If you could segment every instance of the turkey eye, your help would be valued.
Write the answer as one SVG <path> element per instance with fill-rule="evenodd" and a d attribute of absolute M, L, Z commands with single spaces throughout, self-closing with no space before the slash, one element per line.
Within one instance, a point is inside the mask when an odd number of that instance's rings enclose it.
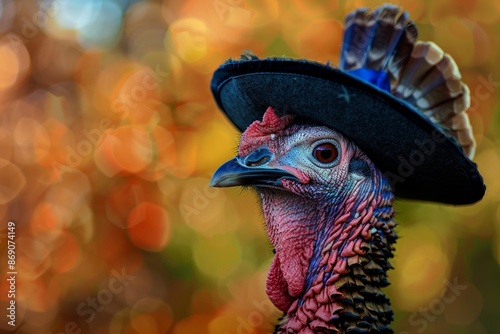
<path fill-rule="evenodd" d="M 324 143 L 315 147 L 313 151 L 313 155 L 315 159 L 322 163 L 327 164 L 333 162 L 338 156 L 338 151 L 335 145 L 334 145 L 330 143 Z"/>

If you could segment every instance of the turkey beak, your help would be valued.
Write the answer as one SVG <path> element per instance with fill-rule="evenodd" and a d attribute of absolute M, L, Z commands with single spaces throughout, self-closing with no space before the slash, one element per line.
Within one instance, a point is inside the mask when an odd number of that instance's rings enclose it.
<path fill-rule="evenodd" d="M 212 177 L 210 184 L 211 187 L 255 186 L 282 187 L 280 181 L 283 178 L 299 181 L 293 174 L 285 170 L 268 166 L 268 162 L 272 160 L 272 154 L 266 149 L 260 149 L 253 152 L 244 158 L 238 156 L 233 159 L 226 162 L 218 168 Z"/>

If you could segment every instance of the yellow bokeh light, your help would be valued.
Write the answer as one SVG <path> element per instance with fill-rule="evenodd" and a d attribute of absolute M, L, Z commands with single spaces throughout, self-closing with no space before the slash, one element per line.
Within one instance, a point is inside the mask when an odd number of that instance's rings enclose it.
<path fill-rule="evenodd" d="M 228 160 L 232 156 L 237 145 L 237 136 L 233 129 L 219 122 L 209 122 L 199 129 L 199 133 L 197 146 L 197 150 L 199 153 L 197 164 L 197 169 L 209 173 L 214 170 L 219 166 L 221 161 Z M 218 142 L 217 146 L 212 145 L 213 142 Z"/>
<path fill-rule="evenodd" d="M 227 277 L 236 270 L 241 261 L 241 247 L 233 234 L 228 233 L 214 236 L 210 238 L 200 238 L 194 240 L 193 251 L 193 257 L 196 265 L 202 273 L 214 279 L 222 279 Z"/>
<path fill-rule="evenodd" d="M 178 209 L 185 224 L 200 234 L 209 237 L 237 229 L 238 224 L 227 224 L 227 220 L 237 219 L 238 215 L 238 210 L 228 204 L 225 192 L 217 188 L 209 187 L 209 178 L 191 178 L 189 181 L 184 183 L 184 186 L 180 195 Z"/>
<path fill-rule="evenodd" d="M 406 228 L 402 228 L 400 233 L 404 236 L 412 236 L 401 238 L 397 245 L 397 256 L 392 265 L 398 270 L 394 273 L 390 273 L 396 286 L 397 291 L 394 295 L 394 300 L 400 308 L 410 311 L 414 310 L 419 306 L 427 302 L 441 291 L 449 274 L 450 268 L 450 259 L 447 253 L 450 250 L 442 248 L 445 244 L 440 241 L 440 236 L 434 231 L 424 225 L 416 225 Z M 420 291 L 416 294 L 408 295 L 405 291 Z"/>
<path fill-rule="evenodd" d="M 204 22 L 198 19 L 189 18 L 176 21 L 171 25 L 167 34 L 165 43 L 168 49 L 172 45 L 180 58 L 184 61 L 189 63 L 201 60 L 208 54 L 207 36 L 208 28 Z"/>

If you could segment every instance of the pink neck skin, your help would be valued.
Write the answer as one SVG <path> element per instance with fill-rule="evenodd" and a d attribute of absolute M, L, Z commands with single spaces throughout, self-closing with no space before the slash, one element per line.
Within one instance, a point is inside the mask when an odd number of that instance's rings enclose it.
<path fill-rule="evenodd" d="M 358 325 L 339 321 L 346 310 L 352 311 L 352 305 L 343 301 L 349 298 L 338 283 L 353 274 L 354 266 L 369 263 L 380 268 L 383 273 L 382 280 L 385 280 L 385 272 L 390 266 L 386 259 L 374 260 L 382 252 L 386 258 L 392 257 L 390 244 L 397 238 L 391 229 L 395 226 L 391 219 L 393 215 L 392 205 L 393 197 L 387 184 L 385 187 L 375 187 L 383 190 L 378 192 L 359 186 L 349 191 L 342 203 L 321 203 L 303 198 L 288 192 L 260 190 L 267 230 L 271 243 L 275 246 L 276 253 L 268 274 L 266 291 L 270 299 L 278 309 L 284 312 L 283 320 L 276 328 L 276 333 L 335 333 L 344 332 L 342 327 Z M 382 315 L 371 323 L 378 327 L 387 326 L 390 319 L 384 319 Z M 373 277 L 368 274 L 364 276 L 367 286 Z M 370 289 L 378 289 L 382 284 L 375 282 Z M 382 242 L 374 246 L 374 237 Z"/>

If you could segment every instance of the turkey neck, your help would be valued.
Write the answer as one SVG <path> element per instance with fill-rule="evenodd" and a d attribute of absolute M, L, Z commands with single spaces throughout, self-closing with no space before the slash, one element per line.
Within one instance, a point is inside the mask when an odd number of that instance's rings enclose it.
<path fill-rule="evenodd" d="M 261 196 L 268 235 L 275 248 L 275 255 L 268 274 L 266 291 L 271 301 L 284 313 L 274 333 L 344 333 L 352 331 L 358 333 L 392 333 L 389 325 L 392 320 L 392 312 L 389 300 L 380 289 L 389 284 L 386 273 L 391 267 L 388 259 L 392 257 L 393 245 L 396 239 L 393 219 L 394 213 L 392 205 L 394 197 L 384 177 L 380 176 L 369 182 L 360 182 L 346 187 L 327 201 L 306 198 L 284 191 L 258 190 Z"/>

